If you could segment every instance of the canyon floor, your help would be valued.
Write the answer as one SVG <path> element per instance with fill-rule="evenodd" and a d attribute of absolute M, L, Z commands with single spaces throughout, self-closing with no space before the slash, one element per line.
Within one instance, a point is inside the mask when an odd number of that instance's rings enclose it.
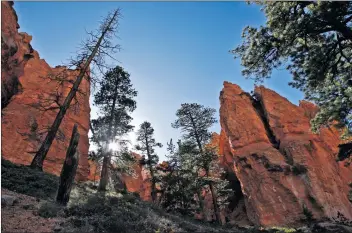
<path fill-rule="evenodd" d="M 114 192 L 100 193 L 95 192 L 93 183 L 84 183 L 76 184 L 71 194 L 71 198 L 67 207 L 57 206 L 54 201 L 58 178 L 53 175 L 33 170 L 27 167 L 13 164 L 2 159 L 2 183 L 1 232 L 8 232 L 126 232 L 165 233 L 188 232 L 217 232 L 221 233 L 254 232 L 339 232 L 352 232 L 352 228 L 344 224 L 327 222 L 312 223 L 299 229 L 289 228 L 276 228 L 264 229 L 252 226 L 242 227 L 231 225 L 220 226 L 172 213 L 167 213 L 158 207 L 142 200 L 132 193 L 123 192 L 119 193 Z"/>

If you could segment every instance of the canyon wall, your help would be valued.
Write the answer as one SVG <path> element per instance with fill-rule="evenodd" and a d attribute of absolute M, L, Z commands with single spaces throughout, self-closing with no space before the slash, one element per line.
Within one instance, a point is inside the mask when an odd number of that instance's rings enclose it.
<path fill-rule="evenodd" d="M 251 223 L 262 226 L 297 225 L 305 218 L 304 212 L 311 212 L 315 219 L 336 218 L 339 213 L 352 220 L 352 204 L 348 199 L 349 185 L 352 181 L 352 166 L 348 166 L 344 161 L 337 162 L 336 158 L 340 142 L 339 133 L 333 126 L 321 130 L 320 134 L 311 134 L 309 121 L 318 110 L 314 105 L 305 101 L 300 102 L 300 106 L 296 106 L 275 92 L 262 86 L 256 87 L 253 96 L 245 92 L 238 86 L 224 81 L 224 87 L 220 95 L 220 118 L 222 130 L 220 134 L 213 136 L 213 140 L 219 147 L 220 163 L 239 181 L 241 193 L 235 202 L 243 201 L 245 206 L 243 210 Z"/>
<path fill-rule="evenodd" d="M 19 27 L 16 13 L 13 8 L 13 2 L 8 2 L 4 1 L 0 3 L 2 7 L 1 21 L 2 29 L 1 37 L 2 49 L 1 83 L 2 99 L 2 146 L 1 151 L 2 157 L 15 163 L 29 165 L 36 151 L 45 137 L 48 128 L 54 120 L 58 110 L 43 110 L 58 106 L 54 104 L 55 101 L 62 103 L 67 94 L 70 90 L 72 83 L 66 82 L 60 84 L 48 77 L 66 76 L 68 80 L 74 80 L 79 73 L 79 69 L 71 70 L 63 66 L 51 67 L 42 59 L 40 59 L 38 52 L 33 49 L 30 43 L 33 38 L 29 35 L 18 31 Z M 88 137 L 90 114 L 89 96 L 90 94 L 90 84 L 85 78 L 80 85 L 80 91 L 83 93 L 77 95 L 77 100 L 74 100 L 66 114 L 56 138 L 53 143 L 47 156 L 44 163 L 44 170 L 55 175 L 59 175 L 63 164 L 74 123 L 78 123 L 78 130 L 81 135 L 78 148 L 80 156 L 78 171 L 76 178 L 79 180 L 86 180 L 89 172 L 88 157 L 89 142 Z"/>

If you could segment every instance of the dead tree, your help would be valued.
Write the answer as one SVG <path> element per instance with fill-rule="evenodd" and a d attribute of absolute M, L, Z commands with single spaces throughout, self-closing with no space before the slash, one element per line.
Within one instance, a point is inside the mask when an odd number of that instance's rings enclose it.
<path fill-rule="evenodd" d="M 69 146 L 67 150 L 65 162 L 64 163 L 61 171 L 60 180 L 57 196 L 56 198 L 56 202 L 63 205 L 67 205 L 69 199 L 72 186 L 76 173 L 76 171 L 78 166 L 79 158 L 79 154 L 77 150 L 80 135 L 79 135 L 76 123 L 73 128 L 72 134 Z"/>
<path fill-rule="evenodd" d="M 70 106 L 71 102 L 75 97 L 81 83 L 84 77 L 87 77 L 89 82 L 93 81 L 91 76 L 89 73 L 89 68 L 91 64 L 95 64 L 96 68 L 102 72 L 106 67 L 105 60 L 105 56 L 111 57 L 111 54 L 113 54 L 119 49 L 119 45 L 112 45 L 112 40 L 116 32 L 118 25 L 118 21 L 120 14 L 120 10 L 118 9 L 108 15 L 102 22 L 96 33 L 93 32 L 89 33 L 90 37 L 83 45 L 82 50 L 78 55 L 76 59 L 71 59 L 71 65 L 78 67 L 80 67 L 80 72 L 73 84 L 70 91 L 62 104 L 60 104 L 58 113 L 44 140 L 32 161 L 31 167 L 42 171 L 43 163 L 51 146 L 57 132 L 66 113 Z"/>

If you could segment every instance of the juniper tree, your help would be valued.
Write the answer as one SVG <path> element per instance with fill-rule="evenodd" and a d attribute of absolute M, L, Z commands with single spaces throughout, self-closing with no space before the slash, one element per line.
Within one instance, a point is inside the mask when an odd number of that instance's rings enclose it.
<path fill-rule="evenodd" d="M 76 96 L 82 81 L 85 77 L 90 83 L 92 80 L 92 74 L 89 73 L 89 68 L 91 64 L 101 71 L 106 67 L 105 57 L 108 56 L 112 58 L 112 56 L 119 48 L 118 44 L 114 45 L 112 41 L 116 35 L 118 24 L 118 20 L 120 16 L 120 10 L 118 9 L 108 14 L 108 15 L 101 23 L 99 29 L 95 32 L 89 32 L 89 37 L 86 41 L 82 43 L 82 47 L 75 58 L 71 59 L 70 65 L 79 68 L 80 72 L 74 81 L 63 79 L 59 77 L 54 78 L 60 83 L 62 81 L 68 81 L 72 83 L 72 87 L 62 103 L 60 101 L 56 101 L 58 112 L 54 121 L 48 131 L 45 138 L 31 163 L 31 167 L 42 170 L 43 163 L 55 137 L 58 131 L 62 121 L 67 111 L 70 107 L 72 101 Z"/>
<path fill-rule="evenodd" d="M 155 148 L 158 147 L 162 147 L 162 144 L 157 142 L 156 141 L 154 137 L 154 130 L 150 122 L 144 121 L 140 126 L 140 127 L 137 132 L 137 140 L 139 144 L 135 146 L 137 150 L 142 152 L 142 155 L 144 155 L 147 157 L 146 164 L 151 176 L 152 189 L 151 193 L 152 201 L 155 202 L 157 197 L 156 182 L 157 184 L 157 175 L 156 166 L 158 163 L 158 157 L 155 153 Z"/>
<path fill-rule="evenodd" d="M 286 69 L 291 72 L 293 79 L 290 85 L 304 92 L 305 98 L 314 102 L 319 106 L 320 110 L 311 122 L 313 131 L 317 132 L 320 126 L 328 126 L 334 121 L 340 122 L 340 126 L 348 126 L 352 129 L 352 76 L 352 2 L 313 1 L 295 2 L 258 2 L 266 16 L 266 24 L 257 28 L 248 26 L 243 31 L 243 42 L 232 51 L 236 58 L 240 58 L 244 68 L 242 72 L 245 77 L 253 77 L 257 82 L 270 77 L 272 70 L 285 65 Z"/>
<path fill-rule="evenodd" d="M 101 177 L 99 186 L 99 190 L 105 190 L 109 179 L 109 167 L 112 155 L 108 148 L 111 143 L 116 143 L 116 139 L 133 130 L 133 126 L 129 124 L 133 118 L 128 114 L 136 109 L 136 101 L 133 99 L 137 96 L 137 92 L 133 88 L 130 80 L 130 76 L 122 67 L 118 66 L 107 72 L 100 83 L 100 87 L 94 96 L 94 104 L 100 109 L 99 116 L 97 119 L 92 120 L 92 128 L 94 129 L 93 140 L 103 146 L 103 158 L 104 156 L 101 172 Z"/>
<path fill-rule="evenodd" d="M 208 143 L 211 137 L 211 133 L 209 132 L 209 128 L 217 121 L 214 116 L 216 109 L 208 108 L 196 103 L 192 103 L 190 104 L 186 103 L 181 105 L 181 108 L 177 110 L 176 115 L 178 118 L 171 126 L 175 128 L 180 128 L 183 133 L 183 138 L 190 143 L 197 145 L 198 149 L 198 153 L 197 160 L 195 164 L 199 170 L 197 171 L 205 173 L 205 177 L 210 178 L 211 175 L 209 167 L 204 165 L 209 163 L 209 156 L 206 156 L 208 152 L 204 150 L 204 146 Z M 209 181 L 208 183 L 210 190 L 212 198 L 215 216 L 217 221 L 221 224 L 220 211 L 218 206 L 216 192 L 213 182 Z"/>

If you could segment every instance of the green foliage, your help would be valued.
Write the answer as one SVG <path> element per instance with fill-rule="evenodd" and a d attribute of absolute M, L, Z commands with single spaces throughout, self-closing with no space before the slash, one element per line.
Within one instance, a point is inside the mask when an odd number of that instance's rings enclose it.
<path fill-rule="evenodd" d="M 62 211 L 63 209 L 63 207 L 53 202 L 44 202 L 39 208 L 38 212 L 39 216 L 43 217 L 44 218 L 49 218 L 58 217 Z"/>
<path fill-rule="evenodd" d="M 172 124 L 172 128 L 180 128 L 183 133 L 183 139 L 187 141 L 191 141 L 199 146 L 206 144 L 211 137 L 211 133 L 207 130 L 217 121 L 214 116 L 216 109 L 208 108 L 196 103 L 184 103 L 186 104 L 181 104 L 181 108 L 176 111 L 177 120 Z"/>
<path fill-rule="evenodd" d="M 305 217 L 305 221 L 310 222 L 312 222 L 314 220 L 312 212 L 305 206 L 307 205 L 303 205 L 303 213 Z"/>
<path fill-rule="evenodd" d="M 312 128 L 316 133 L 321 125 L 327 125 L 334 120 L 341 122 L 340 126 L 347 125 L 351 127 L 352 115 L 352 83 L 351 79 L 352 67 L 352 32 L 351 28 L 352 12 L 352 2 L 329 2 L 321 1 L 315 2 L 311 1 L 301 2 L 268 2 L 258 2 L 267 19 L 265 25 L 257 28 L 247 26 L 243 32 L 244 42 L 234 49 L 235 58 L 241 58 L 241 63 L 244 67 L 242 74 L 247 77 L 254 77 L 256 82 L 270 77 L 272 70 L 280 67 L 285 64 L 287 70 L 291 72 L 293 79 L 290 85 L 304 92 L 306 99 L 314 101 L 321 109 L 312 121 Z"/>
<path fill-rule="evenodd" d="M 136 109 L 136 101 L 133 99 L 137 96 L 137 92 L 132 86 L 129 73 L 127 73 L 121 66 L 116 66 L 116 67 L 108 71 L 100 83 L 100 88 L 94 96 L 94 105 L 98 107 L 100 111 L 97 119 L 92 120 L 92 126 L 94 133 L 92 140 L 99 145 L 103 142 L 114 142 L 116 137 L 123 135 L 133 130 L 133 126 L 129 124 L 132 120 L 132 117 L 128 114 Z"/>
<path fill-rule="evenodd" d="M 172 125 L 172 127 L 181 129 L 184 142 L 179 142 L 178 155 L 181 167 L 177 170 L 182 171 L 182 176 L 189 179 L 192 183 L 189 188 L 190 193 L 197 194 L 199 206 L 201 211 L 204 212 L 203 198 L 201 194 L 203 190 L 208 190 L 213 198 L 214 211 L 218 222 L 220 222 L 219 208 L 227 206 L 228 195 L 231 191 L 228 189 L 229 183 L 221 177 L 224 172 L 218 165 L 218 157 L 215 148 L 211 148 L 206 146 L 211 138 L 211 134 L 208 129 L 217 121 L 214 116 L 216 111 L 215 109 L 205 107 L 196 103 L 187 104 L 181 104 L 181 108 L 176 111 L 177 120 Z M 181 187 L 187 187 L 184 183 Z"/>
<path fill-rule="evenodd" d="M 1 183 L 2 187 L 16 192 L 47 200 L 49 199 L 53 200 L 56 194 L 58 185 L 58 177 L 47 173 L 32 169 L 26 166 L 20 165 L 16 165 L 6 160 L 2 159 L 1 162 Z"/>
<path fill-rule="evenodd" d="M 167 149 L 169 153 L 166 157 L 168 158 L 168 166 L 163 176 L 161 176 L 160 186 L 162 191 L 161 198 L 161 206 L 168 211 L 174 211 L 182 214 L 183 215 L 193 215 L 198 210 L 194 195 L 200 192 L 202 185 L 196 169 L 193 165 L 192 159 L 195 154 L 194 147 L 190 147 L 188 144 L 184 144 L 179 140 L 177 149 L 172 142 L 171 139 Z"/>
<path fill-rule="evenodd" d="M 152 198 L 154 202 L 156 199 L 157 192 L 156 188 L 156 184 L 158 180 L 156 169 L 156 164 L 157 166 L 159 157 L 155 154 L 155 150 L 154 148 L 158 147 L 162 147 L 162 144 L 158 142 L 154 139 L 154 130 L 150 123 L 146 121 L 140 125 L 140 127 L 137 132 L 137 140 L 139 144 L 136 145 L 136 149 L 142 153 L 142 155 L 147 156 L 146 163 L 146 167 L 149 169 L 151 177 L 152 187 Z"/>
<path fill-rule="evenodd" d="M 292 170 L 293 174 L 298 175 L 303 174 L 307 172 L 307 169 L 304 165 L 298 164 L 297 163 L 292 166 Z"/>
<path fill-rule="evenodd" d="M 64 225 L 63 232 L 109 232 L 133 233 L 137 232 L 146 233 L 152 233 L 156 232 L 167 233 L 195 232 L 222 233 L 229 232 L 227 233 L 248 232 L 246 231 L 228 230 L 203 222 L 194 220 L 193 217 L 180 216 L 166 212 L 162 209 L 152 203 L 144 202 L 130 194 L 119 197 L 111 196 L 92 195 L 84 204 L 73 204 L 65 210 L 67 224 Z"/>
<path fill-rule="evenodd" d="M 99 162 L 101 158 L 104 158 L 102 168 L 99 190 L 105 190 L 108 183 L 108 177 L 111 157 L 114 157 L 116 165 L 124 165 L 130 161 L 129 159 L 125 160 L 128 156 L 127 145 L 129 141 L 122 139 L 122 136 L 133 130 L 134 126 L 129 125 L 133 118 L 128 114 L 136 109 L 136 101 L 133 99 L 137 96 L 137 92 L 132 86 L 130 76 L 122 67 L 116 65 L 116 67 L 108 71 L 100 83 L 100 88 L 94 96 L 94 103 L 100 110 L 98 118 L 91 121 L 91 129 L 93 134 L 92 141 L 98 145 L 98 150 L 91 156 Z M 111 151 L 109 146 L 112 142 L 121 148 L 116 151 Z M 130 166 L 123 166 L 122 170 Z"/>
<path fill-rule="evenodd" d="M 274 227 L 269 230 L 271 230 L 276 233 L 293 233 L 297 232 L 297 230 L 293 228 L 278 227 Z"/>

